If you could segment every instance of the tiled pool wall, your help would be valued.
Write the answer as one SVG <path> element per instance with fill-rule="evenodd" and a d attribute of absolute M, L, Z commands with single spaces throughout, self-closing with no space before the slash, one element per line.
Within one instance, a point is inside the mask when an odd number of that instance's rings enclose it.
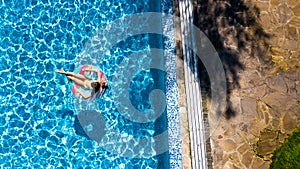
<path fill-rule="evenodd" d="M 176 75 L 176 62 L 175 43 L 174 24 L 173 20 L 163 18 L 162 22 L 163 24 L 163 30 L 164 34 L 166 34 L 169 39 L 164 39 L 164 46 L 166 57 L 166 62 L 165 60 L 166 66 L 167 76 L 166 78 L 167 82 L 166 87 L 167 85 L 166 95 L 168 104 L 167 107 L 169 142 L 170 168 L 175 169 L 182 168 L 182 156 L 180 136 L 180 125 L 179 121 L 178 102 L 178 91 Z M 169 15 L 173 15 L 172 6 L 173 6 L 172 1 L 166 0 L 162 0 L 162 11 Z M 172 18 L 174 17 L 169 17 Z"/>

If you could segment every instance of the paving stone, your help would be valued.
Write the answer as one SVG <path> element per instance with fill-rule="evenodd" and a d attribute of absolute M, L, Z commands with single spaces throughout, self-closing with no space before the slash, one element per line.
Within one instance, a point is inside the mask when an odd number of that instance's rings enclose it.
<path fill-rule="evenodd" d="M 286 93 L 287 91 L 287 87 L 283 77 L 281 76 L 273 76 L 269 78 L 268 78 L 266 82 L 268 83 L 266 83 L 268 86 L 269 87 L 277 92 L 279 92 Z"/>
<path fill-rule="evenodd" d="M 295 7 L 298 3 L 299 5 L 299 1 L 297 0 L 285 0 L 286 4 L 291 8 Z"/>
<path fill-rule="evenodd" d="M 242 163 L 247 167 L 245 168 L 250 168 L 254 155 L 250 152 L 245 153 L 242 157 Z"/>
<path fill-rule="evenodd" d="M 264 28 L 267 30 L 272 30 L 270 29 L 274 28 L 275 24 L 270 18 L 270 14 L 268 13 L 262 13 L 259 18 L 261 23 L 263 23 Z"/>
<path fill-rule="evenodd" d="M 295 80 L 292 80 L 286 77 L 285 76 L 284 80 L 287 86 L 288 90 L 288 94 L 289 94 L 294 97 L 297 97 L 296 85 Z"/>
<path fill-rule="evenodd" d="M 243 154 L 247 151 L 249 150 L 250 146 L 246 143 L 245 143 L 240 146 L 239 147 L 237 150 L 239 151 L 237 152 L 241 152 L 239 153 Z"/>
<path fill-rule="evenodd" d="M 264 85 L 253 87 L 254 88 L 240 89 L 240 95 L 245 97 L 246 96 L 257 99 L 258 100 L 259 100 L 266 95 L 269 91 L 269 89 L 266 84 L 262 84 Z"/>
<path fill-rule="evenodd" d="M 271 131 L 273 130 L 269 131 L 261 131 L 260 134 L 260 140 L 262 140 L 262 142 L 267 141 L 271 141 L 277 138 L 278 134 L 278 132 L 276 131 Z"/>
<path fill-rule="evenodd" d="M 264 161 L 262 158 L 254 157 L 253 160 L 252 167 L 250 168 L 254 169 L 258 169 L 263 165 Z"/>
<path fill-rule="evenodd" d="M 280 130 L 281 129 L 280 122 L 280 117 L 274 117 L 273 115 L 272 122 L 271 121 L 272 128 L 270 129 L 275 130 Z"/>
<path fill-rule="evenodd" d="M 240 169 L 240 168 L 236 166 L 233 162 L 229 161 L 228 160 L 222 168 L 223 169 Z"/>
<path fill-rule="evenodd" d="M 281 0 L 270 0 L 271 9 L 272 9 L 278 6 L 281 2 Z"/>
<path fill-rule="evenodd" d="M 286 29 L 285 30 L 285 35 L 287 39 L 291 39 L 298 40 L 299 37 L 298 36 L 297 27 L 291 26 L 292 25 L 287 25 Z"/>
<path fill-rule="evenodd" d="M 269 2 L 267 1 L 256 1 L 255 3 L 262 13 L 264 11 L 269 11 Z"/>
<path fill-rule="evenodd" d="M 242 144 L 247 140 L 241 136 L 242 135 L 237 134 L 233 136 L 232 139 L 233 141 L 234 139 L 234 142 L 238 145 Z"/>
<path fill-rule="evenodd" d="M 241 99 L 242 113 L 244 117 L 244 119 L 246 119 L 250 120 L 251 118 L 255 118 L 257 109 L 257 103 L 256 99 L 247 97 Z"/>
<path fill-rule="evenodd" d="M 296 16 L 300 17 L 300 4 L 298 3 L 299 4 L 295 6 L 292 10 L 295 16 Z"/>
<path fill-rule="evenodd" d="M 259 139 L 258 138 L 260 131 L 261 130 L 266 127 L 266 125 L 264 121 L 257 119 L 256 122 L 254 118 L 253 120 L 249 121 L 249 127 L 250 125 L 248 132 L 247 132 L 244 134 L 248 134 L 247 135 L 246 139 L 250 142 L 254 142 Z"/>
<path fill-rule="evenodd" d="M 286 4 L 283 3 L 281 4 L 277 7 L 275 11 L 276 11 L 275 17 L 276 16 L 279 22 L 280 23 L 284 24 L 288 22 L 292 17 L 293 15 L 293 11 L 289 8 L 288 7 Z"/>
<path fill-rule="evenodd" d="M 246 83 L 248 83 L 248 85 L 252 85 L 247 87 L 254 87 L 259 85 L 263 85 L 262 81 L 262 77 L 260 73 L 257 71 L 257 67 L 256 69 L 252 69 L 245 72 L 244 73 L 244 74 L 247 79 Z"/>
<path fill-rule="evenodd" d="M 290 109 L 290 113 L 294 115 L 299 121 L 300 119 L 300 112 L 299 114 L 300 110 L 300 98 L 298 97 L 297 103 L 299 103 Z"/>
<path fill-rule="evenodd" d="M 293 17 L 289 22 L 289 24 L 297 27 L 299 24 L 300 26 L 300 17 Z"/>
<path fill-rule="evenodd" d="M 291 112 L 287 112 L 284 117 L 283 120 L 283 124 L 284 132 L 291 133 L 297 126 L 298 124 L 299 126 L 298 117 L 296 115 Z M 298 111 L 297 113 L 299 113 Z"/>
<path fill-rule="evenodd" d="M 285 49 L 294 51 L 298 49 L 298 41 L 296 40 L 285 39 L 285 42 L 283 48 Z"/>
<path fill-rule="evenodd" d="M 242 167 L 239 156 L 238 152 L 234 152 L 230 154 L 229 153 L 229 157 L 232 163 L 233 163 L 232 168 L 236 168 L 234 167 L 241 168 Z"/>
<path fill-rule="evenodd" d="M 274 109 L 275 111 L 284 113 L 292 107 L 297 104 L 297 100 L 293 98 L 289 98 L 291 97 L 289 96 L 277 91 L 272 93 L 266 95 L 266 96 L 262 98 L 262 101 Z"/>
<path fill-rule="evenodd" d="M 230 139 L 225 139 L 227 140 L 221 140 L 217 141 L 220 143 L 218 143 L 223 150 L 227 152 L 229 152 L 236 149 L 237 146 L 235 142 Z"/>
<path fill-rule="evenodd" d="M 231 160 L 228 154 L 225 153 L 223 156 L 223 157 L 222 161 L 223 159 L 222 166 L 224 166 L 227 161 L 231 161 Z"/>
<path fill-rule="evenodd" d="M 270 167 L 270 163 L 272 162 L 268 161 L 264 161 L 264 163 L 257 169 L 269 169 Z"/>
<path fill-rule="evenodd" d="M 274 142 L 259 142 L 258 145 L 257 150 L 258 154 L 263 155 L 261 156 L 265 156 L 271 154 L 279 144 L 280 143 Z"/>
<path fill-rule="evenodd" d="M 223 134 L 224 138 L 229 138 L 235 135 L 236 134 L 235 130 L 231 127 L 227 129 Z"/>

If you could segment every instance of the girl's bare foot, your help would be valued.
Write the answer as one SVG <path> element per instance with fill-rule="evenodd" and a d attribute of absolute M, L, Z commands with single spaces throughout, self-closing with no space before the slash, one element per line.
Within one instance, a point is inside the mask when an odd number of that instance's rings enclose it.
<path fill-rule="evenodd" d="M 65 74 L 65 72 L 62 68 L 62 70 L 55 70 L 55 72 L 63 74 Z"/>

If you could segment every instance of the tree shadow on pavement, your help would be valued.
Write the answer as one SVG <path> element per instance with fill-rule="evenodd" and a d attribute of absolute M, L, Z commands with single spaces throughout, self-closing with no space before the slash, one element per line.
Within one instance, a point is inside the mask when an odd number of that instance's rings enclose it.
<path fill-rule="evenodd" d="M 263 29 L 257 21 L 259 18 L 259 9 L 255 6 L 245 0 L 237 1 L 239 0 L 221 0 L 217 1 L 209 0 L 198 0 L 194 2 L 193 12 L 194 18 L 194 25 L 198 27 L 208 38 L 214 46 L 221 60 L 225 71 L 227 83 L 227 109 L 225 113 L 226 120 L 235 116 L 237 112 L 233 109 L 230 101 L 230 97 L 233 90 L 240 88 L 239 79 L 239 72 L 244 71 L 245 66 L 241 60 L 250 57 L 256 57 L 265 62 L 269 62 L 269 58 L 266 54 L 269 45 L 268 45 L 267 40 L 271 37 Z M 209 77 L 202 62 L 200 60 L 199 65 L 200 81 L 202 93 L 210 97 L 210 93 L 211 91 Z"/>

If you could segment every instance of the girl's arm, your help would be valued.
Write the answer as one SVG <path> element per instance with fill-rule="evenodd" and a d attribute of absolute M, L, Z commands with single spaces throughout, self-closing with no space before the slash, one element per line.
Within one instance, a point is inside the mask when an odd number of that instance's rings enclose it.
<path fill-rule="evenodd" d="M 85 94 L 81 91 L 76 88 L 75 87 L 76 92 L 78 92 L 83 98 L 87 99 L 91 97 L 91 94 L 85 95 L 87 94 Z"/>
<path fill-rule="evenodd" d="M 98 77 L 97 81 L 100 82 L 101 78 L 101 72 L 99 70 L 93 69 L 85 69 L 85 71 L 96 72 Z"/>

